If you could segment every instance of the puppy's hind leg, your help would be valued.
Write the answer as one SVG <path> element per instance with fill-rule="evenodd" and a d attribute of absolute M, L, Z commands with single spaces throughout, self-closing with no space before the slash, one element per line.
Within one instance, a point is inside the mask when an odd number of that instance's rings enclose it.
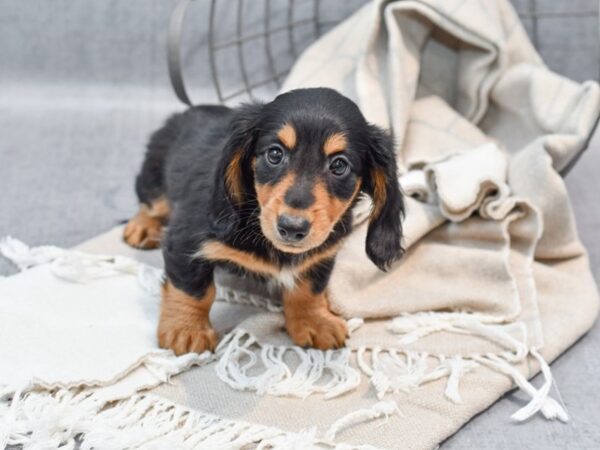
<path fill-rule="evenodd" d="M 181 115 L 174 115 L 158 130 L 152 135 L 148 144 L 145 158 L 135 184 L 136 191 L 140 204 L 139 212 L 128 223 L 124 231 L 124 240 L 130 245 L 137 248 L 150 249 L 159 247 L 163 228 L 167 221 L 170 213 L 170 205 L 167 199 L 165 182 L 166 158 L 172 147 L 178 135 L 178 121 Z"/>
<path fill-rule="evenodd" d="M 142 203 L 138 212 L 127 224 L 124 230 L 123 239 L 132 247 L 143 249 L 153 249 L 159 247 L 163 229 L 168 220 L 170 209 L 169 202 L 163 197 L 148 204 Z"/>

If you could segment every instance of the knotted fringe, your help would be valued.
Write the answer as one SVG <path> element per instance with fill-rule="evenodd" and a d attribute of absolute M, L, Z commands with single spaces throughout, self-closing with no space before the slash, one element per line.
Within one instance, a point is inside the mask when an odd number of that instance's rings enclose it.
<path fill-rule="evenodd" d="M 21 270 L 36 266 L 45 263 L 50 262 L 64 254 L 66 250 L 53 246 L 42 246 L 31 248 L 21 241 L 8 236 L 0 240 L 0 253 L 4 256 L 9 259 Z"/>
<path fill-rule="evenodd" d="M 547 418 L 568 421 L 568 414 L 562 406 L 549 396 L 553 381 L 549 366 L 535 348 L 531 349 L 493 323 L 498 322 L 487 316 L 468 313 L 427 313 L 404 315 L 393 320 L 388 328 L 393 333 L 400 334 L 399 343 L 406 345 L 435 332 L 444 331 L 473 335 L 485 338 L 508 349 L 498 354 L 477 354 L 458 356 L 431 355 L 427 353 L 376 348 L 370 350 L 370 364 L 366 357 L 367 350 L 364 346 L 357 350 L 357 364 L 361 371 L 368 376 L 380 400 L 388 393 L 409 392 L 431 381 L 447 378 L 445 394 L 452 402 L 460 403 L 459 383 L 462 375 L 481 365 L 510 376 L 518 387 L 531 397 L 530 402 L 511 416 L 514 420 L 525 421 L 539 411 Z M 291 346 L 260 345 L 253 336 L 242 330 L 236 330 L 224 338 L 217 349 L 218 362 L 215 369 L 219 378 L 233 388 L 280 396 L 288 395 L 303 398 L 314 393 L 324 393 L 326 399 L 333 398 L 355 389 L 360 384 L 360 373 L 350 365 L 350 349 L 322 351 Z M 162 271 L 148 267 L 130 258 L 87 254 L 49 246 L 30 248 L 16 239 L 6 238 L 0 241 L 0 252 L 13 261 L 22 270 L 44 263 L 51 263 L 53 273 L 60 278 L 78 282 L 124 273 L 136 275 L 142 287 L 152 294 L 158 294 L 163 275 Z M 514 366 L 525 360 L 530 354 L 540 365 L 545 381 L 541 389 L 536 389 Z M 225 300 L 264 306 L 264 299 L 225 294 Z M 361 319 L 350 319 L 348 328 L 353 331 L 362 325 Z M 289 358 L 296 359 L 295 369 L 290 366 Z M 279 305 L 272 304 L 270 310 L 279 311 Z M 155 364 L 157 372 L 161 372 L 161 364 Z"/>
<path fill-rule="evenodd" d="M 563 422 L 567 422 L 569 417 L 564 407 L 555 400 L 549 396 L 553 381 L 551 371 L 547 363 L 539 353 L 535 349 L 531 349 L 530 353 L 538 362 L 545 380 L 543 386 L 538 390 L 512 365 L 507 361 L 495 355 L 487 355 L 473 358 L 491 368 L 506 374 L 511 377 L 517 386 L 532 398 L 529 403 L 514 413 L 511 418 L 519 422 L 527 420 L 539 411 L 541 411 L 544 417 L 551 420 L 557 419 Z"/>
<path fill-rule="evenodd" d="M 549 366 L 535 349 L 531 349 L 498 326 L 486 324 L 471 314 L 443 314 L 435 324 L 435 315 L 417 316 L 411 328 L 409 316 L 404 316 L 390 325 L 390 331 L 404 333 L 411 342 L 433 332 L 443 330 L 483 337 L 507 349 L 497 354 L 476 354 L 460 356 L 455 355 L 449 356 L 404 350 L 361 347 L 357 349 L 356 360 L 359 369 L 369 377 L 379 399 L 383 399 L 387 393 L 410 392 L 429 382 L 446 378 L 445 396 L 454 403 L 462 403 L 459 387 L 462 376 L 477 367 L 484 366 L 510 376 L 518 387 L 531 397 L 530 402 L 511 416 L 515 421 L 525 421 L 539 411 L 547 418 L 568 421 L 568 415 L 564 408 L 549 396 L 553 380 Z M 324 393 L 326 399 L 333 398 L 355 389 L 360 384 L 360 374 L 351 366 L 349 349 L 322 351 L 289 346 L 260 345 L 252 335 L 242 330 L 238 330 L 225 337 L 217 349 L 218 362 L 216 369 L 218 377 L 232 388 L 279 396 L 293 396 L 303 398 L 314 393 Z M 538 391 L 517 369 L 514 365 L 524 361 L 529 354 L 538 360 L 545 380 L 544 384 Z M 296 359 L 297 363 L 293 369 L 289 359 Z M 370 352 L 370 363 L 366 355 Z"/>
<path fill-rule="evenodd" d="M 141 287 L 151 294 L 156 296 L 160 294 L 160 288 L 164 275 L 163 271 L 141 263 L 131 258 L 120 256 L 114 256 L 94 254 L 62 249 L 54 246 L 44 246 L 31 248 L 22 242 L 11 237 L 5 237 L 0 242 L 0 254 L 11 260 L 22 271 L 49 262 L 51 271 L 57 277 L 71 282 L 84 283 L 95 279 L 108 277 L 123 274 L 128 274 L 136 276 Z"/>
<path fill-rule="evenodd" d="M 465 313 L 428 313 L 402 316 L 393 320 L 388 329 L 394 333 L 404 334 L 400 339 L 401 344 L 411 343 L 429 334 L 440 331 L 446 331 L 482 337 L 507 349 L 499 354 L 476 354 L 461 356 L 448 356 L 418 352 L 376 348 L 369 351 L 371 355 L 370 364 L 366 359 L 367 347 L 360 347 L 357 352 L 357 365 L 368 376 L 380 400 L 388 393 L 409 392 L 426 383 L 447 377 L 445 396 L 456 404 L 462 402 L 459 390 L 460 377 L 474 368 L 482 365 L 510 376 L 518 387 L 531 397 L 530 402 L 511 416 L 515 421 L 525 421 L 539 411 L 548 419 L 558 419 L 565 422 L 569 419 L 566 409 L 549 396 L 553 381 L 549 366 L 536 349 L 528 349 L 527 346 L 497 326 L 486 324 L 478 316 Z M 537 389 L 516 369 L 515 364 L 525 361 L 529 354 L 539 362 L 545 381 L 541 389 Z"/>
<path fill-rule="evenodd" d="M 350 350 L 346 349 L 322 351 L 291 346 L 259 345 L 252 335 L 243 330 L 236 330 L 224 338 L 216 350 L 218 359 L 216 370 L 218 377 L 234 389 L 243 391 L 247 390 L 278 396 L 291 396 L 304 398 L 314 393 L 323 393 L 326 399 L 337 397 L 356 388 L 360 382 L 360 372 L 350 365 Z M 290 365 L 291 361 L 297 363 L 295 369 Z"/>
<path fill-rule="evenodd" d="M 31 392 L 22 396 L 17 393 L 9 406 L 0 402 L 2 422 L 0 429 L 0 449 L 10 445 L 21 445 L 25 448 L 57 448 L 74 449 L 77 439 L 82 439 L 80 446 L 81 450 L 102 449 L 212 449 L 306 449 L 331 447 L 331 445 L 318 445 L 315 429 L 300 433 L 290 433 L 276 428 L 225 419 L 209 414 L 193 411 L 161 398 L 150 395 L 136 395 L 127 400 L 108 405 L 100 398 L 91 394 L 76 394 L 70 391 L 62 390 L 51 393 Z"/>
<path fill-rule="evenodd" d="M 337 444 L 333 442 L 339 432 L 354 425 L 396 414 L 401 414 L 395 402 L 380 402 L 369 408 L 353 412 L 336 421 L 327 431 L 323 440 L 317 438 L 315 428 L 295 433 L 285 431 L 278 428 L 225 419 L 214 415 L 191 410 L 154 395 L 135 395 L 127 400 L 109 403 L 99 396 L 85 391 L 78 393 L 66 390 L 60 390 L 53 392 L 30 392 L 23 395 L 17 392 L 9 403 L 0 402 L 0 449 L 10 445 L 20 445 L 24 448 L 48 448 L 75 449 L 79 440 L 79 448 L 83 450 L 163 449 L 292 450 L 332 449 L 337 450 L 378 450 L 370 445 Z"/>
<path fill-rule="evenodd" d="M 392 401 L 383 401 L 377 403 L 370 408 L 358 410 L 350 413 L 334 422 L 325 435 L 325 439 L 328 441 L 333 441 L 338 433 L 342 430 L 367 421 L 371 421 L 383 417 L 387 419 L 390 415 L 395 414 L 402 415 L 396 402 Z"/>
<path fill-rule="evenodd" d="M 485 326 L 487 324 L 501 323 L 501 319 L 486 315 L 476 313 L 458 312 L 422 312 L 424 313 L 406 314 L 402 315 L 393 319 L 387 328 L 392 333 L 401 335 L 398 340 L 399 344 L 406 345 L 411 344 L 424 337 L 437 332 L 444 331 L 462 334 L 479 334 L 484 335 L 493 331 L 493 329 L 475 328 L 479 325 Z M 505 333 L 499 334 L 495 333 L 494 337 L 500 339 L 504 339 L 506 335 L 510 342 L 511 346 L 518 345 L 518 341 Z"/>
<path fill-rule="evenodd" d="M 446 397 L 457 404 L 462 402 L 459 392 L 459 383 L 460 377 L 478 365 L 475 361 L 457 357 L 434 356 L 424 352 L 401 352 L 395 349 L 383 350 L 377 346 L 371 350 L 371 365 L 367 361 L 365 355 L 367 350 L 364 346 L 357 350 L 357 364 L 364 374 L 370 377 L 370 382 L 376 390 L 377 398 L 382 399 L 388 393 L 410 392 L 427 383 L 446 377 L 448 379 L 445 391 Z M 437 358 L 438 364 L 430 369 L 429 357 Z"/>

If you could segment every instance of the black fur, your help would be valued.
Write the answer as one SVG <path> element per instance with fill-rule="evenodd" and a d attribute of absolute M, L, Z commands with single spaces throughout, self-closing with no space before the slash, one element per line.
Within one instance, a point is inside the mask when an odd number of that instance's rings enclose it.
<path fill-rule="evenodd" d="M 353 170 L 345 179 L 325 178 L 328 192 L 341 200 L 351 200 L 358 178 L 362 180 L 361 191 L 373 196 L 372 168 L 382 170 L 386 177 L 386 203 L 380 214 L 369 225 L 366 246 L 368 257 L 383 270 L 401 255 L 403 200 L 398 184 L 392 140 L 386 132 L 366 122 L 356 105 L 349 99 L 330 89 L 318 88 L 291 91 L 266 104 L 254 103 L 231 109 L 220 106 L 199 106 L 173 116 L 151 137 L 145 161 L 136 182 L 136 188 L 140 202 L 149 204 L 166 195 L 172 210 L 168 227 L 162 242 L 167 277 L 176 287 L 195 297 L 201 297 L 212 280 L 214 263 L 194 256 L 205 240 L 212 239 L 254 254 L 280 266 L 293 265 L 335 244 L 351 231 L 351 208 L 342 216 L 325 241 L 319 247 L 300 254 L 287 253 L 279 250 L 262 234 L 258 219 L 260 208 L 256 197 L 255 182 L 272 186 L 292 170 L 298 175 L 294 186 L 286 195 L 285 202 L 295 208 L 302 208 L 311 203 L 311 187 L 328 162 L 321 149 L 324 139 L 333 132 L 342 132 L 347 136 L 348 145 L 344 153 Z M 297 132 L 298 145 L 288 162 L 280 167 L 269 167 L 264 154 L 277 138 L 277 131 L 286 123 L 291 123 Z M 310 268 L 305 275 L 311 281 L 314 292 L 322 292 L 326 287 L 335 260 L 329 259 Z M 224 178 L 233 156 L 240 156 L 242 169 L 240 183 L 243 188 L 243 200 L 236 199 L 229 190 Z M 232 270 L 241 270 L 230 264 Z"/>
<path fill-rule="evenodd" d="M 402 233 L 402 220 L 404 213 L 404 204 L 397 177 L 397 171 L 394 152 L 389 150 L 393 148 L 393 142 L 390 136 L 378 127 L 369 124 L 368 131 L 371 148 L 369 154 L 369 165 L 384 172 L 386 183 L 386 200 L 380 215 L 372 219 L 369 225 L 366 241 L 366 252 L 369 257 L 381 270 L 386 271 L 389 267 L 403 252 L 401 243 Z M 368 176 L 365 184 L 366 192 L 373 197 L 373 182 Z"/>

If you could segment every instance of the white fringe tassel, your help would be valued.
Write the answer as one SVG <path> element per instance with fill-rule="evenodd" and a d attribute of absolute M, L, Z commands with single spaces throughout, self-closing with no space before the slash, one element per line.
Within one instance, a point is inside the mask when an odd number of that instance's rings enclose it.
<path fill-rule="evenodd" d="M 430 355 L 426 353 L 376 348 L 371 350 L 371 363 L 367 362 L 365 346 L 357 350 L 357 366 L 368 376 L 380 400 L 388 393 L 409 392 L 428 382 L 447 377 L 445 396 L 455 403 L 460 403 L 459 383 L 462 376 L 480 364 L 510 376 L 518 387 L 531 397 L 530 402 L 511 416 L 514 420 L 524 421 L 540 411 L 547 419 L 569 420 L 565 408 L 549 396 L 553 381 L 550 368 L 540 354 L 493 324 L 489 317 L 461 312 L 447 313 L 428 313 L 404 315 L 394 319 L 388 328 L 391 332 L 401 334 L 400 344 L 409 344 L 435 332 L 446 331 L 483 337 L 504 347 L 507 351 L 497 354 L 456 356 Z M 356 388 L 360 382 L 360 373 L 350 365 L 350 349 L 322 351 L 288 346 L 260 345 L 253 336 L 242 330 L 237 330 L 224 338 L 217 349 L 218 362 L 216 368 L 218 377 L 234 389 L 254 391 L 279 396 L 293 396 L 303 398 L 314 393 L 324 393 L 326 399 L 337 397 Z M 30 248 L 19 240 L 8 237 L 0 241 L 0 253 L 10 259 L 22 270 L 50 262 L 55 276 L 74 282 L 87 282 L 94 279 L 122 274 L 136 275 L 143 289 L 158 296 L 164 273 L 126 257 L 88 254 L 49 246 Z M 538 390 L 516 369 L 515 364 L 523 361 L 530 354 L 539 362 L 545 382 Z M 232 298 L 230 293 L 227 300 L 264 305 L 263 299 Z M 351 332 L 363 325 L 362 319 L 351 319 L 348 324 Z M 62 406 L 65 393 L 52 398 Z M 44 408 L 42 403 L 35 403 L 32 413 Z M 278 312 L 280 305 L 267 305 L 270 310 Z M 0 449 L 8 441 L 0 434 Z M 289 358 L 298 360 L 294 368 L 290 367 Z M 45 415 L 38 415 L 40 424 L 44 424 Z M 346 419 L 352 422 L 357 416 L 348 415 Z M 432 358 L 438 362 L 430 367 Z"/>
<path fill-rule="evenodd" d="M 46 263 L 51 263 L 51 272 L 57 277 L 67 281 L 78 283 L 86 283 L 96 279 L 126 274 L 137 276 L 138 281 L 141 287 L 154 296 L 160 295 L 160 287 L 164 279 L 164 272 L 159 269 L 146 265 L 128 257 L 94 254 L 62 249 L 54 246 L 43 246 L 31 248 L 22 242 L 12 237 L 5 237 L 0 242 L 0 254 L 11 260 L 22 271 Z"/>
<path fill-rule="evenodd" d="M 63 390 L 52 394 L 32 392 L 23 396 L 15 395 L 8 413 L 2 411 L 3 425 L 0 429 L 0 446 L 15 445 L 38 449 L 55 448 L 74 449 L 76 444 L 76 437 L 82 435 L 81 450 L 104 449 L 227 449 L 231 450 L 247 448 L 268 449 L 311 449 L 322 448 L 315 438 L 316 430 L 299 433 L 289 433 L 276 428 L 225 419 L 212 415 L 193 411 L 156 396 L 136 395 L 127 400 L 106 407 L 106 403 L 90 394 L 76 394 Z"/>
<path fill-rule="evenodd" d="M 515 383 L 520 389 L 531 397 L 529 403 L 514 413 L 511 417 L 514 420 L 520 422 L 525 421 L 540 411 L 546 419 L 557 419 L 565 423 L 569 421 L 569 417 L 564 407 L 555 400 L 549 396 L 553 381 L 551 371 L 547 363 L 539 353 L 535 349 L 531 349 L 530 353 L 537 360 L 540 365 L 541 371 L 545 379 L 543 386 L 538 390 L 511 364 L 507 360 L 495 355 L 489 355 L 474 357 L 477 361 L 491 368 L 506 374 L 512 378 Z"/>
<path fill-rule="evenodd" d="M 21 241 L 8 236 L 0 240 L 0 253 L 13 262 L 21 271 L 31 267 L 48 262 L 50 262 L 64 254 L 65 250 L 54 246 L 43 246 L 31 248 Z"/>
<path fill-rule="evenodd" d="M 382 401 L 377 403 L 370 408 L 358 410 L 350 413 L 333 423 L 325 435 L 325 439 L 328 441 L 333 442 L 337 434 L 344 429 L 348 428 L 361 423 L 378 419 L 382 417 L 388 418 L 391 414 L 396 414 L 403 416 L 396 402 L 392 401 Z"/>
<path fill-rule="evenodd" d="M 364 325 L 364 319 L 358 317 L 354 317 L 347 320 L 347 325 L 349 334 L 351 335 L 357 330 Z"/>
<path fill-rule="evenodd" d="M 448 378 L 445 394 L 447 398 L 456 403 L 462 402 L 459 392 L 459 383 L 460 377 L 478 365 L 475 361 L 459 357 L 436 357 L 424 352 L 401 352 L 394 349 L 384 350 L 375 347 L 371 352 L 371 365 L 366 360 L 365 354 L 367 350 L 364 346 L 357 351 L 357 364 L 366 375 L 370 377 L 370 381 L 376 391 L 377 396 L 380 400 L 388 393 L 410 392 L 427 383 L 446 377 Z M 428 361 L 430 357 L 438 359 L 438 364 L 430 369 Z"/>
<path fill-rule="evenodd" d="M 510 376 L 518 387 L 531 397 L 530 402 L 511 416 L 516 421 L 525 421 L 540 411 L 548 419 L 557 419 L 565 422 L 569 419 L 565 408 L 549 396 L 553 381 L 550 367 L 536 349 L 528 349 L 525 343 L 521 342 L 496 325 L 486 324 L 479 315 L 464 313 L 423 313 L 425 314 L 404 315 L 393 320 L 388 329 L 394 333 L 403 334 L 399 341 L 404 344 L 412 343 L 420 338 L 435 332 L 444 331 L 474 335 L 485 338 L 507 349 L 499 354 L 471 355 L 446 357 L 442 355 L 431 355 L 424 352 L 398 351 L 393 349 L 383 350 L 377 347 L 371 350 L 371 363 L 367 362 L 365 346 L 357 350 L 357 365 L 368 376 L 380 400 L 388 393 L 409 392 L 428 382 L 447 377 L 445 396 L 456 404 L 462 402 L 459 390 L 459 383 L 462 376 L 477 366 L 482 365 Z M 541 389 L 536 389 L 518 370 L 514 365 L 525 360 L 529 354 L 539 362 L 545 381 Z M 437 363 L 431 364 L 432 359 L 437 359 Z"/>
<path fill-rule="evenodd" d="M 380 401 L 388 393 L 410 392 L 425 384 L 446 377 L 445 396 L 454 403 L 462 403 L 459 387 L 462 376 L 477 367 L 483 365 L 510 376 L 518 386 L 531 396 L 531 401 L 512 416 L 513 420 L 524 421 L 540 411 L 548 419 L 568 420 L 568 414 L 562 406 L 549 396 L 553 380 L 549 366 L 535 349 L 528 349 L 526 345 L 497 326 L 486 324 L 467 314 L 445 316 L 440 322 L 449 322 L 443 325 L 436 324 L 430 315 L 426 320 L 427 331 L 418 329 L 418 324 L 410 330 L 411 336 L 422 335 L 432 329 L 443 329 L 483 337 L 507 349 L 499 354 L 454 356 L 434 355 L 422 352 L 375 348 L 369 350 L 370 362 L 366 358 L 367 347 L 357 349 L 356 361 L 360 370 L 368 376 Z M 350 351 L 346 349 L 323 351 L 284 346 L 260 345 L 252 335 L 242 330 L 237 330 L 226 337 L 217 349 L 218 362 L 216 368 L 218 377 L 232 388 L 279 396 L 293 396 L 303 398 L 314 393 L 324 393 L 326 399 L 336 397 L 356 388 L 360 382 L 360 375 L 350 364 Z M 530 353 L 538 361 L 546 381 L 538 391 L 517 369 L 514 364 L 524 361 Z M 407 330 L 407 317 L 403 317 L 401 330 Z M 289 363 L 292 358 L 298 361 L 294 369 Z"/>
<path fill-rule="evenodd" d="M 218 362 L 216 366 L 216 373 L 220 379 L 236 390 L 246 390 L 278 396 L 291 396 L 304 398 L 314 393 L 323 393 L 326 400 L 336 397 L 356 388 L 360 382 L 360 372 L 350 365 L 350 349 L 345 349 L 323 351 L 290 346 L 259 345 L 253 336 L 242 330 L 237 330 L 224 338 L 217 348 Z M 295 368 L 291 367 L 289 359 L 298 361 Z"/>

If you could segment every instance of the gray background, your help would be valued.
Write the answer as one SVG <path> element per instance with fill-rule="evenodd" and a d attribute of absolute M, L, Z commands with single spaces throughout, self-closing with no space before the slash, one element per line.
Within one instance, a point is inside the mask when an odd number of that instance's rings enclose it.
<path fill-rule="evenodd" d="M 147 136 L 169 113 L 183 109 L 170 90 L 164 49 L 167 20 L 175 0 L 86 0 L 0 0 L 0 236 L 13 235 L 32 245 L 45 244 L 71 246 L 105 231 L 131 216 L 136 207 L 132 181 L 142 159 Z M 508 395 L 489 410 L 479 415 L 442 446 L 446 449 L 516 448 L 539 449 L 600 449 L 600 397 L 597 380 L 600 372 L 600 330 L 598 326 L 552 365 L 557 384 L 573 419 L 569 426 L 534 418 L 526 424 L 510 424 L 509 416 L 525 400 L 518 394 Z M 519 10 L 528 10 L 534 2 L 542 16 L 535 27 L 531 19 L 523 19 L 529 32 L 536 35 L 540 52 L 550 67 L 577 80 L 598 79 L 600 68 L 600 48 L 596 0 L 523 0 L 515 2 Z M 582 239 L 589 250 L 594 274 L 600 281 L 600 207 L 598 200 L 600 157 L 600 133 L 567 179 Z M 186 23 L 182 54 L 191 95 L 198 101 L 211 102 L 217 100 L 209 79 L 206 27 L 208 0 L 197 0 Z M 217 62 L 225 90 L 229 93 L 240 87 L 240 73 L 235 49 L 219 53 Z M 251 81 L 259 81 L 266 76 L 263 40 L 244 46 Z M 217 39 L 231 38 L 234 27 L 233 1 L 224 0 L 217 11 Z M 323 21 L 344 17 L 364 1 L 322 0 Z M 244 19 L 249 33 L 262 27 L 263 0 L 246 0 Z M 293 61 L 286 35 L 272 37 L 277 69 L 282 71 Z M 273 27 L 285 23 L 287 1 L 271 0 Z M 311 40 L 315 29 L 306 26 L 297 28 L 294 35 L 299 50 Z M 296 0 L 295 18 L 311 17 L 312 1 Z M 562 17 L 553 15 L 566 9 L 585 12 L 579 17 Z M 267 97 L 276 90 L 272 83 L 257 91 L 256 96 Z M 14 273 L 14 267 L 0 259 L 0 274 Z"/>

